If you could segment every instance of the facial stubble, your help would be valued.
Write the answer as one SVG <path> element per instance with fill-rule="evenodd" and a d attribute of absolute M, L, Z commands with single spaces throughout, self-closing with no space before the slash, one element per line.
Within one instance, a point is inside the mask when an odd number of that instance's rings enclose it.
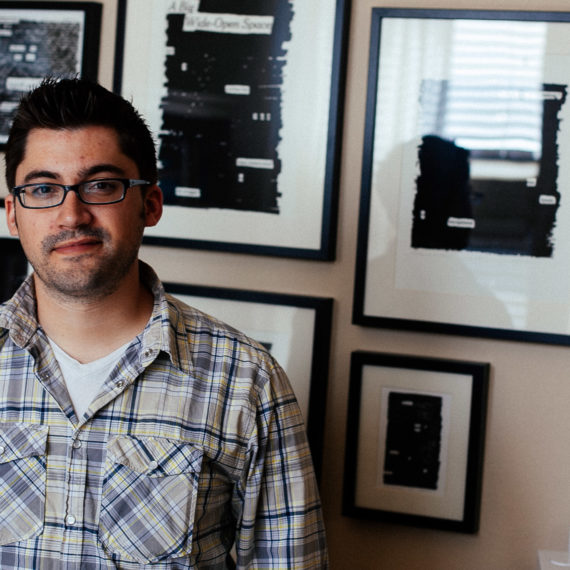
<path fill-rule="evenodd" d="M 63 299 L 68 299 L 77 302 L 90 302 L 110 295 L 117 290 L 137 259 L 145 225 L 144 206 L 137 220 L 136 238 L 123 244 L 121 248 L 113 251 L 111 236 L 104 228 L 94 227 L 80 227 L 74 230 L 63 230 L 42 240 L 40 249 L 41 255 L 38 260 L 26 255 L 37 277 L 51 293 Z M 101 251 L 95 254 L 100 257 L 98 265 L 86 267 L 82 261 L 93 254 L 87 253 L 69 257 L 56 267 L 49 263 L 57 244 L 83 239 L 99 241 Z"/>

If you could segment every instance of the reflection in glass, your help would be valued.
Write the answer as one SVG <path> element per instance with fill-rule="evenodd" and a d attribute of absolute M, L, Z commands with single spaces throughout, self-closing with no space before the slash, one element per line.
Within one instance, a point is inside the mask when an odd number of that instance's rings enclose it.
<path fill-rule="evenodd" d="M 426 79 L 421 82 L 420 94 L 422 142 L 418 150 L 420 173 L 417 179 L 413 215 L 412 248 L 463 249 L 503 254 L 551 257 L 554 249 L 553 236 L 560 196 L 557 186 L 559 116 L 567 94 L 567 85 L 544 84 L 542 80 L 546 39 L 546 23 L 532 22 L 459 20 L 453 24 L 450 41 L 449 71 L 446 79 Z"/>

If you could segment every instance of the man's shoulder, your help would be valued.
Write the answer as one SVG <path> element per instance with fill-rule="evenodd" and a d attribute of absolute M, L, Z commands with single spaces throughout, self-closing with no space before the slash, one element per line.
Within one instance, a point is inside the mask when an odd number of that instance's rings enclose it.
<path fill-rule="evenodd" d="M 19 338 L 23 341 L 29 338 L 37 328 L 37 324 L 35 304 L 35 299 L 33 289 L 28 281 L 21 286 L 11 298 L 0 303 L 0 339 L 7 337 L 9 333 Z"/>
<path fill-rule="evenodd" d="M 253 402 L 259 399 L 288 397 L 292 390 L 282 368 L 270 353 L 268 347 L 221 320 L 185 303 L 178 299 L 167 294 L 166 299 L 169 309 L 169 334 L 171 350 L 171 357 L 181 370 L 185 371 L 206 390 L 224 390 L 230 388 L 234 402 Z"/>
<path fill-rule="evenodd" d="M 220 319 L 204 312 L 167 293 L 166 297 L 170 311 L 170 323 L 178 336 L 183 335 L 183 341 L 187 342 L 197 350 L 201 350 L 206 345 L 218 348 L 225 346 L 232 349 L 234 355 L 244 354 L 249 358 L 254 357 L 260 361 L 273 363 L 273 359 L 270 354 L 267 347 L 263 345 L 261 340 L 256 340 Z"/>
<path fill-rule="evenodd" d="M 0 348 L 4 342 L 4 340 L 7 336 L 9 331 L 10 316 L 7 306 L 7 301 L 0 303 Z"/>
<path fill-rule="evenodd" d="M 7 306 L 7 302 L 0 305 L 0 351 L 5 355 L 13 353 L 13 351 L 19 352 L 21 348 L 25 346 L 34 333 L 36 328 L 32 322 L 24 318 L 23 319 L 16 315 Z M 9 351 L 5 354 L 4 351 Z"/>

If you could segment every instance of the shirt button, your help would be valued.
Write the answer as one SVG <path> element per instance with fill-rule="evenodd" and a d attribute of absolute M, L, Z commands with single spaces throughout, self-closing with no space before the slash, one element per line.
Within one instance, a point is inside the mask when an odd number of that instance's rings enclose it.
<path fill-rule="evenodd" d="M 0 445 L 0 455 L 3 455 L 5 453 L 6 449 L 4 445 Z"/>
<path fill-rule="evenodd" d="M 76 521 L 76 517 L 72 515 L 67 515 L 65 519 L 66 526 L 67 525 L 74 525 Z"/>
<path fill-rule="evenodd" d="M 116 383 L 116 387 L 120 389 L 124 387 L 125 383 L 125 381 L 123 380 L 118 380 Z"/>
<path fill-rule="evenodd" d="M 148 467 L 149 470 L 153 470 L 157 468 L 158 466 L 158 462 L 154 460 L 149 462 Z"/>
<path fill-rule="evenodd" d="M 72 447 L 75 449 L 80 449 L 82 446 L 82 442 L 80 440 L 77 440 L 73 441 Z"/>

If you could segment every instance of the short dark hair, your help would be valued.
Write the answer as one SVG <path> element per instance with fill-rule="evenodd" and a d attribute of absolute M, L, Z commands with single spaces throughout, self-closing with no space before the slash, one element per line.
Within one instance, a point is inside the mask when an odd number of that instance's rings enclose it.
<path fill-rule="evenodd" d="M 103 126 L 113 128 L 117 133 L 120 147 L 122 152 L 136 163 L 141 177 L 155 184 L 158 178 L 157 169 L 156 151 L 152 135 L 143 118 L 129 101 L 94 82 L 78 78 L 55 78 L 47 77 L 40 84 L 22 97 L 14 115 L 5 149 L 6 181 L 9 189 L 15 186 L 15 177 L 17 168 L 24 158 L 28 133 L 34 128 L 60 129 L 74 129 L 91 126 Z"/>

